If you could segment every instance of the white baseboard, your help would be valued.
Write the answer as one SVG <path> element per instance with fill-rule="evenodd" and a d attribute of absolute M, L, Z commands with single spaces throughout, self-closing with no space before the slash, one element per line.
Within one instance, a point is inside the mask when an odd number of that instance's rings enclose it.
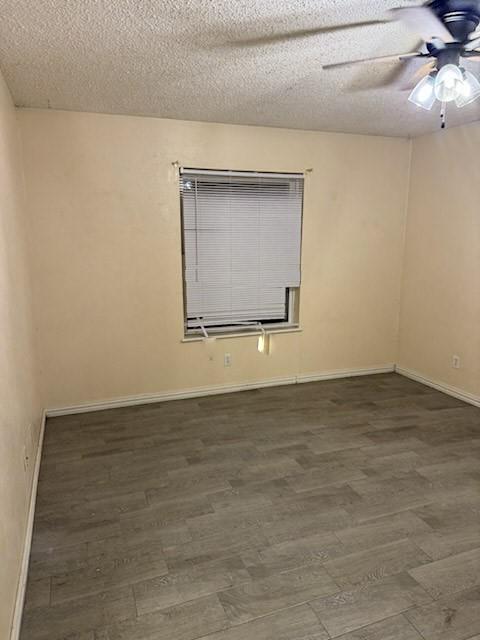
<path fill-rule="evenodd" d="M 33 532 L 35 509 L 42 451 L 46 419 L 46 412 L 43 410 L 35 460 L 35 466 L 33 472 L 32 482 L 26 528 L 22 560 L 16 595 L 15 606 L 10 636 L 10 640 L 18 640 L 20 633 L 24 603 L 28 574 L 29 559 Z"/>
<path fill-rule="evenodd" d="M 398 366 L 396 366 L 395 371 L 399 374 L 449 395 L 480 408 L 480 396 L 475 395 L 443 382 L 430 379 L 415 371 Z"/>
<path fill-rule="evenodd" d="M 360 369 L 334 370 L 322 373 L 304 374 L 299 375 L 295 378 L 297 383 L 303 383 L 352 377 L 388 373 L 394 372 L 395 368 L 394 363 L 385 365 Z"/>
<path fill-rule="evenodd" d="M 170 391 L 151 394 L 143 394 L 69 406 L 47 409 L 46 413 L 47 417 L 67 415 L 124 407 L 161 402 L 237 392 L 261 388 L 340 378 L 386 373 L 394 371 L 394 364 L 388 364 L 369 368 L 338 370 L 320 373 L 309 374 L 244 383 L 219 385 L 175 391 Z"/>

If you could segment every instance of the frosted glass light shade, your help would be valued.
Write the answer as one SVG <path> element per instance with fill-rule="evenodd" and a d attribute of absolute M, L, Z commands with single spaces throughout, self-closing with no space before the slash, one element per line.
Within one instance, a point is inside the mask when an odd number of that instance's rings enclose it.
<path fill-rule="evenodd" d="M 456 99 L 456 103 L 458 107 L 462 107 L 472 102 L 480 96 L 480 83 L 476 77 L 469 71 L 463 70 L 464 79 L 461 88 L 460 95 Z"/>
<path fill-rule="evenodd" d="M 456 99 L 461 93 L 463 82 L 463 76 L 462 72 L 458 66 L 451 64 L 447 64 L 439 70 L 435 80 L 435 84 L 434 88 L 435 96 L 440 102 L 450 102 Z"/>
<path fill-rule="evenodd" d="M 412 91 L 408 99 L 411 102 L 417 106 L 427 110 L 431 109 L 436 99 L 434 90 L 435 80 L 430 74 L 420 80 Z"/>

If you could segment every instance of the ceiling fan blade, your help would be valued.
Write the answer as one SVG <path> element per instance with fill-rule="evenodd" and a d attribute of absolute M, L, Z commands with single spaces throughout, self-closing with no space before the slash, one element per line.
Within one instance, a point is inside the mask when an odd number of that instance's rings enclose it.
<path fill-rule="evenodd" d="M 429 74 L 435 69 L 436 63 L 436 59 L 431 59 L 415 70 L 412 67 L 411 61 L 408 61 L 405 73 L 402 77 L 401 81 L 397 85 L 399 90 L 404 91 L 411 91 L 418 83 L 422 79 Z"/>
<path fill-rule="evenodd" d="M 435 65 L 435 59 L 418 67 L 419 62 L 421 62 L 422 58 L 410 58 L 401 63 L 397 64 L 381 81 L 377 81 L 373 83 L 367 79 L 363 78 L 359 87 L 363 90 L 370 88 L 378 89 L 383 88 L 392 88 L 401 91 L 411 91 L 420 79 L 432 71 Z"/>
<path fill-rule="evenodd" d="M 447 43 L 455 42 L 455 40 L 450 32 L 443 23 L 429 7 L 425 6 L 415 6 L 413 7 L 402 7 L 391 9 L 391 13 L 396 19 L 400 20 L 411 30 L 421 36 L 425 42 L 430 42 L 433 38 L 438 38 Z"/>
<path fill-rule="evenodd" d="M 407 58 L 404 55 L 402 60 L 390 70 L 388 74 L 383 76 L 383 81 L 375 83 L 375 88 L 392 87 L 401 91 L 412 89 L 419 80 L 421 75 L 426 75 L 432 70 L 435 65 L 435 60 L 431 58 L 422 40 L 417 45 L 412 53 L 420 53 L 425 55 L 418 56 L 418 55 Z M 415 83 L 412 86 L 412 77 Z"/>
<path fill-rule="evenodd" d="M 479 45 L 480 47 L 480 36 L 469 41 L 465 46 L 466 46 L 466 50 L 470 51 L 476 49 Z"/>
<path fill-rule="evenodd" d="M 426 76 L 432 71 L 433 71 L 436 65 L 436 60 L 432 59 L 421 66 L 414 74 L 412 78 L 413 82 L 417 83 Z"/>
<path fill-rule="evenodd" d="M 241 46 L 259 46 L 273 44 L 285 41 L 289 41 L 323 34 L 332 33 L 343 30 L 383 24 L 390 22 L 390 20 L 370 20 L 361 22 L 321 27 L 316 27 L 308 29 L 303 29 L 287 32 L 235 41 L 232 43 Z"/>
<path fill-rule="evenodd" d="M 408 53 L 385 56 L 361 59 L 323 65 L 322 66 L 323 69 L 327 70 L 360 64 L 364 64 L 374 62 L 390 62 L 407 60 L 411 58 L 425 57 L 429 57 L 429 54 L 427 54 L 416 52 Z"/>
<path fill-rule="evenodd" d="M 420 79 L 432 71 L 435 65 L 435 60 L 424 63 L 422 58 L 411 58 L 406 60 L 401 64 L 395 66 L 391 73 L 386 77 L 384 82 L 379 86 L 384 87 L 390 87 L 400 91 L 411 91 Z"/>

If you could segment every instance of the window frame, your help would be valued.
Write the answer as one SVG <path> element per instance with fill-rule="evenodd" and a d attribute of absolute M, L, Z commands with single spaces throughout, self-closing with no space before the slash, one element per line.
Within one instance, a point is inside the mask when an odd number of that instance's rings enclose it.
<path fill-rule="evenodd" d="M 237 337 L 267 333 L 284 333 L 300 331 L 299 317 L 300 297 L 300 287 L 286 287 L 287 304 L 286 309 L 287 313 L 284 320 L 263 320 L 242 323 L 203 327 L 188 327 L 186 290 L 187 286 L 185 275 L 186 271 L 185 250 L 185 235 L 183 195 L 179 188 L 180 206 L 182 269 L 182 286 L 184 337 L 184 342 L 200 340 L 207 338 Z M 178 167 L 178 185 L 182 177 L 182 172 L 194 171 L 207 173 L 212 172 L 225 173 L 229 170 L 236 174 L 240 173 L 254 176 L 269 174 L 273 177 L 283 176 L 286 172 L 244 171 L 217 169 L 204 169 L 189 167 Z M 300 270 L 302 263 L 304 191 L 302 197 L 300 227 Z M 299 176 L 305 174 L 298 172 L 288 172 L 295 173 Z"/>

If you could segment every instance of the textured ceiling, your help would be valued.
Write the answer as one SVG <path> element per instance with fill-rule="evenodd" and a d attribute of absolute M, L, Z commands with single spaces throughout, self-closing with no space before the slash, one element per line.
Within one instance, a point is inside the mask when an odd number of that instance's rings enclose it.
<path fill-rule="evenodd" d="M 0 66 L 18 106 L 154 116 L 183 119 L 362 133 L 413 136 L 439 129 L 438 111 L 424 112 L 407 102 L 408 94 L 397 87 L 379 88 L 379 84 L 394 73 L 397 64 L 383 63 L 332 71 L 321 70 L 322 63 L 409 51 L 416 47 L 418 39 L 397 22 L 259 46 L 243 46 L 238 41 L 302 29 L 385 17 L 388 7 L 405 5 L 404 0 L 159 0 L 0 0 Z M 460 110 L 452 107 L 448 115 L 448 126 L 480 119 L 479 102 Z"/>

